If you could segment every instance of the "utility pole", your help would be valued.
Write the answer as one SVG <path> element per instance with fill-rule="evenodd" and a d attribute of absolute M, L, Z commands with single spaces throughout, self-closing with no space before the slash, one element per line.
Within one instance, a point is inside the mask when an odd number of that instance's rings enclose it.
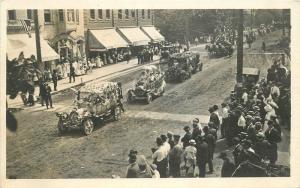
<path fill-rule="evenodd" d="M 186 41 L 187 49 L 188 51 L 190 47 L 189 44 L 190 37 L 189 26 L 189 14 L 185 14 L 185 29 Z"/>
<path fill-rule="evenodd" d="M 37 62 L 38 68 L 42 73 L 43 75 L 44 69 L 44 65 L 42 61 L 41 51 L 40 38 L 39 24 L 38 17 L 38 10 L 36 9 L 34 9 L 34 24 L 35 32 L 36 46 L 37 58 Z"/>
<path fill-rule="evenodd" d="M 237 83 L 242 83 L 243 65 L 243 15 L 243 9 L 240 9 L 239 12 L 238 30 L 237 47 L 237 74 L 236 79 Z"/>
<path fill-rule="evenodd" d="M 115 20 L 114 15 L 115 17 L 114 12 L 114 10 L 112 8 L 111 12 L 112 16 L 111 14 L 112 22 L 112 27 L 115 27 Z"/>
<path fill-rule="evenodd" d="M 285 36 L 285 11 L 283 8 L 282 13 L 282 35 Z"/>
<path fill-rule="evenodd" d="M 235 43 L 235 39 L 236 31 L 235 33 L 236 26 L 235 11 L 233 8 L 232 13 L 232 45 L 236 44 Z"/>

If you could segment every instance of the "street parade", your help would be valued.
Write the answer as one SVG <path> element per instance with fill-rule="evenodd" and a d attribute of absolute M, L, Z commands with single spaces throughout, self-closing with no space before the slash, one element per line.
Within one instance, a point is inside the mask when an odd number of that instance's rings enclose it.
<path fill-rule="evenodd" d="M 55 19 L 61 22 L 67 20 L 85 24 L 81 32 L 79 23 L 74 30 L 51 34 L 27 27 L 22 34 L 14 32 L 11 20 L 27 23 L 18 10 L 8 10 L 6 95 L 7 159 L 6 173 L 8 179 L 62 178 L 176 178 L 245 177 L 290 177 L 291 89 L 291 71 L 289 11 L 277 9 L 265 11 L 259 10 L 193 10 L 193 15 L 184 10 L 126 9 L 122 10 L 96 9 L 79 10 L 75 9 L 32 10 L 32 14 L 38 17 L 38 11 L 44 12 L 40 22 L 57 24 Z M 189 22 L 190 29 L 180 24 L 172 24 L 173 15 L 181 14 L 180 10 Z M 90 20 L 111 20 L 112 27 L 103 26 L 96 28 Z M 125 27 L 116 22 L 129 17 L 134 20 Z M 21 39 L 12 35 L 22 35 L 31 44 L 25 44 Z M 57 18 L 46 15 L 58 14 Z M 35 46 L 40 46 L 41 50 L 35 50 Z M 136 21 L 141 18 L 145 23 Z M 87 15 L 91 19 L 83 19 Z"/>

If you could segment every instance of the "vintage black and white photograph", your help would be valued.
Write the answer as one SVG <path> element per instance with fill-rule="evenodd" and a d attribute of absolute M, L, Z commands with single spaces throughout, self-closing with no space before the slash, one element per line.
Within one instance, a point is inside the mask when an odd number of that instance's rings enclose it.
<path fill-rule="evenodd" d="M 140 178 L 207 178 L 268 177 L 290 177 L 291 159 L 290 151 L 291 139 L 291 42 L 291 9 L 208 9 L 102 9 L 98 9 L 25 9 L 6 9 L 6 52 L 6 179 L 66 179 L 107 178 L 111 179 Z"/>

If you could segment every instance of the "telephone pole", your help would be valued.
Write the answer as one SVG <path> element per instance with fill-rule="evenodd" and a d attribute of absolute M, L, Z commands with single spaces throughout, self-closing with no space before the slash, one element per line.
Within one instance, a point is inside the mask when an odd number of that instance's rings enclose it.
<path fill-rule="evenodd" d="M 237 83 L 242 83 L 243 65 L 243 15 L 243 9 L 240 9 L 239 11 L 238 26 L 238 30 L 237 47 L 237 74 L 236 79 Z"/>
<path fill-rule="evenodd" d="M 38 10 L 36 9 L 34 9 L 34 20 L 35 36 L 36 42 L 37 62 L 38 68 L 42 73 L 43 75 L 44 69 L 44 65 L 42 61 L 41 51 L 40 38 L 39 24 L 38 17 Z"/>

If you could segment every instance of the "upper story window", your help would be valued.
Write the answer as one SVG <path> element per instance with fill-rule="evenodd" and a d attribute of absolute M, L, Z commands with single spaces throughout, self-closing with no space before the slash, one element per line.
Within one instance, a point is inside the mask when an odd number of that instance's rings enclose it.
<path fill-rule="evenodd" d="M 134 18 L 135 18 L 136 14 L 135 10 L 131 10 L 131 17 Z"/>
<path fill-rule="evenodd" d="M 111 12 L 108 8 L 106 11 L 106 19 L 110 19 L 111 16 Z"/>
<path fill-rule="evenodd" d="M 45 9 L 44 12 L 44 22 L 47 23 L 51 23 L 52 22 L 51 13 L 50 9 Z"/>
<path fill-rule="evenodd" d="M 79 23 L 79 10 L 76 10 L 76 22 Z"/>
<path fill-rule="evenodd" d="M 129 10 L 127 9 L 125 9 L 125 19 L 129 19 Z"/>
<path fill-rule="evenodd" d="M 8 10 L 8 20 L 16 20 L 16 10 Z"/>
<path fill-rule="evenodd" d="M 152 10 L 148 9 L 148 13 L 147 14 L 149 20 L 151 17 L 151 11 Z"/>
<path fill-rule="evenodd" d="M 58 12 L 59 21 L 64 21 L 64 10 L 63 9 L 59 9 Z"/>
<path fill-rule="evenodd" d="M 31 20 L 33 19 L 33 10 L 29 9 L 27 11 L 27 18 Z"/>
<path fill-rule="evenodd" d="M 145 19 L 145 11 L 146 10 L 142 9 L 142 19 Z"/>
<path fill-rule="evenodd" d="M 122 11 L 120 8 L 118 11 L 118 19 L 122 19 L 123 18 Z"/>
<path fill-rule="evenodd" d="M 99 19 L 103 19 L 103 13 L 102 9 L 98 9 L 98 17 Z"/>
<path fill-rule="evenodd" d="M 75 22 L 75 18 L 74 11 L 73 9 L 67 9 L 67 16 L 68 22 Z"/>
<path fill-rule="evenodd" d="M 92 9 L 90 11 L 90 17 L 91 19 L 95 19 L 95 11 L 96 10 Z"/>

